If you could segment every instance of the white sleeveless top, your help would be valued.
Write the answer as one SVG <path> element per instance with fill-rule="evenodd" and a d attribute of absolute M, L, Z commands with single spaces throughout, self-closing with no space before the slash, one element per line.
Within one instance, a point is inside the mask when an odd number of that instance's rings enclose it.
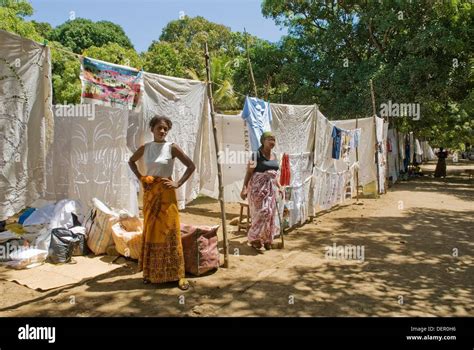
<path fill-rule="evenodd" d="M 146 167 L 146 176 L 171 177 L 173 172 L 174 162 L 172 155 L 171 149 L 172 143 L 170 142 L 161 143 L 155 142 L 150 142 L 145 144 L 144 155 L 144 159 Z"/>

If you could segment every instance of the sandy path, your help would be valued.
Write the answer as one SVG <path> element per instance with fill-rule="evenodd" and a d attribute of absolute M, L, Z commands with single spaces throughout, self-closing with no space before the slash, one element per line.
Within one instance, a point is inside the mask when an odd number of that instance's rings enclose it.
<path fill-rule="evenodd" d="M 97 277 L 85 284 L 48 292 L 37 292 L 11 282 L 0 281 L 0 316 L 268 316 L 474 316 L 474 236 L 473 223 L 474 213 L 472 180 L 467 175 L 464 169 L 474 169 L 473 162 L 448 166 L 449 178 L 445 181 L 426 176 L 397 184 L 386 194 L 377 199 L 362 199 L 358 205 L 353 201 L 315 218 L 313 222 L 286 235 L 286 249 L 268 251 L 260 254 L 247 246 L 245 236 L 230 234 L 231 267 L 200 278 L 189 278 L 193 286 L 185 294 L 172 284 L 158 286 L 142 285 L 140 274 L 135 272 L 136 263 L 129 261 L 121 268 L 111 273 Z M 200 224 L 219 224 L 219 205 L 215 201 L 202 198 L 182 214 L 182 222 Z M 364 249 L 364 260 L 327 260 L 325 246 L 342 246 L 355 245 Z M 229 219 L 238 215 L 238 205 L 229 205 L 227 209 Z M 433 164 L 423 167 L 427 173 L 434 170 Z"/>

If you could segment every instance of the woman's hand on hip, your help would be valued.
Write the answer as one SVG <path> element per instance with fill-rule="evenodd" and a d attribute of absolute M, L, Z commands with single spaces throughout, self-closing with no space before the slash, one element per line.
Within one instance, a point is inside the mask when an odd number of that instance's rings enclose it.
<path fill-rule="evenodd" d="M 163 179 L 163 183 L 165 187 L 170 189 L 174 188 L 175 189 L 179 187 L 179 186 L 178 182 L 174 181 L 170 179 Z"/>

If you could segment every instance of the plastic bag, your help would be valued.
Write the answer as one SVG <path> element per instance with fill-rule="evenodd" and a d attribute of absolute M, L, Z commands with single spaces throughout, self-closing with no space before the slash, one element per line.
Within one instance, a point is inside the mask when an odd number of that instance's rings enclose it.
<path fill-rule="evenodd" d="M 75 248 L 78 244 L 80 240 L 74 233 L 67 229 L 63 228 L 56 228 L 51 231 L 51 243 L 49 249 L 49 253 L 48 258 L 49 262 L 56 264 L 57 263 L 68 263 L 71 259 L 72 254 Z"/>
<path fill-rule="evenodd" d="M 138 259 L 141 253 L 142 247 L 142 243 L 143 235 L 142 233 L 141 222 L 137 219 L 139 223 L 131 224 L 129 220 L 126 221 L 129 225 L 130 228 L 134 229 L 134 231 L 129 231 L 121 222 L 117 223 L 112 226 L 112 233 L 113 239 L 115 243 L 115 247 L 118 253 L 126 257 L 134 259 Z"/>
<path fill-rule="evenodd" d="M 34 208 L 27 208 L 20 216 L 18 219 L 18 223 L 22 225 L 23 225 L 24 221 L 37 209 Z"/>
<path fill-rule="evenodd" d="M 77 244 L 72 253 L 73 256 L 81 256 L 86 255 L 89 253 L 89 249 L 87 246 L 86 228 L 81 226 L 77 226 L 70 229 L 70 231 L 74 233 L 77 237 L 79 240 L 78 244 Z"/>
<path fill-rule="evenodd" d="M 44 250 L 48 252 L 49 250 L 51 239 L 51 232 L 45 228 L 44 228 L 39 232 L 39 236 L 36 239 L 34 244 L 37 249 Z"/>
<path fill-rule="evenodd" d="M 120 223 L 121 225 L 126 231 L 131 232 L 136 232 L 140 231 L 140 233 L 143 229 L 143 224 L 141 220 L 139 218 L 135 217 L 121 217 L 120 219 Z"/>
<path fill-rule="evenodd" d="M 14 252 L 10 255 L 13 260 L 4 264 L 10 267 L 17 269 L 21 269 L 34 267 L 44 262 L 49 252 L 34 248 L 27 248 L 25 249 L 21 249 Z"/>
<path fill-rule="evenodd" d="M 53 204 L 49 204 L 34 211 L 31 215 L 27 217 L 23 223 L 23 226 L 44 225 L 49 223 L 53 215 L 55 207 L 55 206 L 54 202 Z"/>
<path fill-rule="evenodd" d="M 74 219 L 72 214 L 74 213 L 76 216 L 80 218 L 82 209 L 80 203 L 74 200 L 65 199 L 58 202 L 55 207 L 52 215 L 50 220 L 49 227 L 50 229 L 61 228 L 65 228 L 69 229 L 75 225 Z"/>

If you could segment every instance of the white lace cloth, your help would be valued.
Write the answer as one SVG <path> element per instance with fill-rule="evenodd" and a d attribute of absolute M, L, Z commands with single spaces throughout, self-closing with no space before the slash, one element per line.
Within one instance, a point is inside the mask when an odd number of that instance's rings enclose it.
<path fill-rule="evenodd" d="M 195 162 L 196 170 L 188 181 L 177 190 L 178 208 L 183 209 L 186 204 L 197 197 L 202 187 L 206 186 L 212 188 L 217 178 L 215 151 L 210 122 L 209 106 L 205 83 L 198 81 L 171 77 L 143 72 L 144 90 L 142 105 L 135 111 L 130 113 L 127 140 L 128 147 L 133 152 L 145 143 L 154 140 L 148 124 L 152 117 L 156 115 L 166 116 L 172 120 L 173 126 L 165 140 L 175 143 Z M 176 161 L 174 169 L 173 177 L 176 181 L 183 175 L 186 169 L 182 162 Z M 139 168 L 143 170 L 143 164 Z"/>
<path fill-rule="evenodd" d="M 247 164 L 250 159 L 250 144 L 245 142 L 248 129 L 240 115 L 221 115 L 219 114 L 215 116 L 217 135 L 219 145 L 220 157 L 224 190 L 224 198 L 225 202 L 238 202 L 242 201 L 240 196 L 247 167 Z M 216 179 L 213 183 L 211 182 L 201 190 L 201 193 L 213 198 L 217 199 L 219 195 L 218 182 Z M 211 160 L 215 163 L 215 158 Z"/>
<path fill-rule="evenodd" d="M 27 206 L 44 194 L 45 186 L 45 160 L 47 150 L 52 141 L 53 120 L 51 108 L 52 102 L 51 67 L 50 51 L 48 47 L 10 33 L 0 30 L 0 220 L 5 220 Z"/>
<path fill-rule="evenodd" d="M 128 163 L 131 153 L 127 147 L 126 140 L 128 121 L 128 110 L 96 105 L 95 109 L 94 118 L 86 117 L 79 115 L 72 115 L 65 117 L 55 116 L 55 137 L 53 146 L 48 155 L 47 190 L 46 199 L 57 200 L 68 198 L 80 200 L 85 207 L 89 206 L 92 198 L 96 197 L 110 206 L 115 208 L 128 210 L 133 214 L 138 214 L 138 207 L 136 193 L 130 180 Z"/>
<path fill-rule="evenodd" d="M 272 123 L 271 128 L 276 137 L 276 142 L 275 151 L 281 159 L 282 153 L 293 154 L 308 152 L 312 152 L 314 148 L 314 144 L 317 110 L 316 105 L 293 105 L 275 104 L 271 103 L 272 119 Z"/>

